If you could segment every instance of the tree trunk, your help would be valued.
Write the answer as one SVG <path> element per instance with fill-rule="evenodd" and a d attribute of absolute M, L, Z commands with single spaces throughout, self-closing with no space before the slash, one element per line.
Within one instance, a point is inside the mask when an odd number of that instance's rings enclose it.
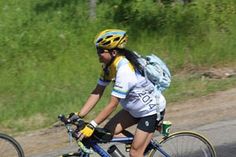
<path fill-rule="evenodd" d="M 90 20 L 92 20 L 96 19 L 96 4 L 97 0 L 89 0 L 89 16 Z"/>

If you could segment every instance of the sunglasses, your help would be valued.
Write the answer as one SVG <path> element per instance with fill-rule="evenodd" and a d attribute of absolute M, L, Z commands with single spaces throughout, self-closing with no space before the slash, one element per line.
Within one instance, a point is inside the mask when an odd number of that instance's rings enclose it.
<path fill-rule="evenodd" d="M 104 53 L 108 53 L 112 51 L 113 50 L 109 50 L 101 48 L 97 48 L 97 54 L 99 55 Z"/>
<path fill-rule="evenodd" d="M 105 52 L 104 49 L 100 48 L 97 48 L 97 54 L 101 54 Z"/>

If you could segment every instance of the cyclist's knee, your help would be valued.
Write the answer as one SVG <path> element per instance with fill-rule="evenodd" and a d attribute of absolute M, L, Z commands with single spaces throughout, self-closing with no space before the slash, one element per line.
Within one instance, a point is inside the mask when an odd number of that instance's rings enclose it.
<path fill-rule="evenodd" d="M 129 152 L 130 157 L 143 157 L 143 152 L 141 152 L 141 151 L 137 149 L 131 148 L 130 153 Z"/>

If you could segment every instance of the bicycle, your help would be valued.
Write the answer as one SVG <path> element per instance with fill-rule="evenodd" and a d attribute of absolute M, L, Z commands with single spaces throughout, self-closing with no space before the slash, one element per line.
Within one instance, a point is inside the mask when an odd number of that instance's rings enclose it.
<path fill-rule="evenodd" d="M 174 133 L 170 134 L 163 137 L 160 142 L 155 141 L 157 140 L 152 139 L 150 143 L 147 147 L 144 154 L 147 157 L 216 157 L 215 149 L 209 141 L 203 136 L 195 132 L 189 131 L 181 131 Z M 110 146 L 107 151 L 100 146 L 100 144 L 111 143 L 120 143 L 125 144 L 126 151 L 129 151 L 133 138 L 132 136 L 126 137 L 115 137 L 108 131 L 103 128 L 96 128 L 93 135 L 89 138 L 84 138 L 81 142 L 77 137 L 77 133 L 83 128 L 86 123 L 81 118 L 77 121 L 68 123 L 67 117 L 66 119 L 64 115 L 59 115 L 58 118 L 64 123 L 69 135 L 74 138 L 77 142 L 78 148 L 79 146 L 78 152 L 72 153 L 64 154 L 60 157 L 88 157 L 95 152 L 102 157 L 124 157 L 117 147 L 114 145 Z"/>
<path fill-rule="evenodd" d="M 6 134 L 2 133 L 0 133 L 0 156 L 3 157 L 24 157 L 24 153 L 22 148 L 20 144 L 12 137 Z"/>

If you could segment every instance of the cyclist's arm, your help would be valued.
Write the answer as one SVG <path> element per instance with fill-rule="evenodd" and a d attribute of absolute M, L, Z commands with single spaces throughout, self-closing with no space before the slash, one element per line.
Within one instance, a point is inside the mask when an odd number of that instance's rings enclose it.
<path fill-rule="evenodd" d="M 94 120 L 97 124 L 101 124 L 112 112 L 116 109 L 119 103 L 119 99 L 120 100 L 118 97 L 112 96 L 111 95 L 111 100 L 110 98 L 109 102 L 105 107 L 98 115 Z"/>
<path fill-rule="evenodd" d="M 82 108 L 79 113 L 79 116 L 83 117 L 87 115 L 91 109 L 95 106 L 102 96 L 104 91 L 106 87 L 107 86 L 102 86 L 98 84 L 97 84 L 96 88 L 93 90 L 91 94 Z"/>

